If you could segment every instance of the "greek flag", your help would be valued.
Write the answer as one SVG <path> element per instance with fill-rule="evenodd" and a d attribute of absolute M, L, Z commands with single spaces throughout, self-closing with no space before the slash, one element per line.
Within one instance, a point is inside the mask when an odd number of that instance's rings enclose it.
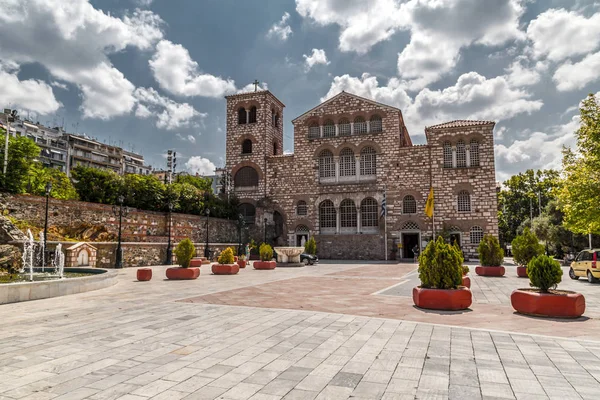
<path fill-rule="evenodd" d="M 386 206 L 386 193 L 384 190 L 383 197 L 381 204 L 381 215 L 382 217 L 386 216 L 386 211 L 387 213 Z"/>

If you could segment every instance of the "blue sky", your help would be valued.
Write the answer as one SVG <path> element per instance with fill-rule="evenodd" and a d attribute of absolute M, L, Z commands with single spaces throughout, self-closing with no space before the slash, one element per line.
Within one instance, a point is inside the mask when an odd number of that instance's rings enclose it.
<path fill-rule="evenodd" d="M 256 78 L 286 104 L 284 148 L 293 152 L 291 120 L 342 89 L 402 108 L 414 143 L 424 143 L 423 127 L 454 119 L 488 119 L 496 121 L 496 153 L 498 181 L 528 168 L 560 167 L 562 145 L 573 145 L 577 125 L 577 104 L 589 93 L 600 93 L 600 3 L 596 0 L 267 0 L 260 1 L 200 0 L 0 0 L 0 104 L 18 109 L 35 121 L 56 125 L 140 152 L 155 168 L 163 168 L 165 151 L 171 147 L 179 153 L 179 168 L 208 174 L 214 165 L 222 166 L 225 142 L 225 95 L 249 89 L 247 85 Z"/>

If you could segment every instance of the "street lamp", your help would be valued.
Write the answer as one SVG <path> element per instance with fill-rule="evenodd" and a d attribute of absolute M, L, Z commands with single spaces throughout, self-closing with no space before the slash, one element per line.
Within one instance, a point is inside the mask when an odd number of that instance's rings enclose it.
<path fill-rule="evenodd" d="M 4 109 L 4 113 L 8 114 L 7 119 L 7 128 L 5 140 L 4 165 L 3 163 L 3 173 L 5 176 L 7 172 L 8 160 L 8 149 L 9 145 L 10 127 L 10 123 L 16 121 L 18 117 L 17 114 L 17 110 Z M 6 178 L 5 183 L 6 185 Z"/>
<path fill-rule="evenodd" d="M 267 218 L 264 218 L 264 243 L 267 243 Z"/>
<path fill-rule="evenodd" d="M 52 183 L 48 182 L 45 187 L 46 202 L 45 211 L 44 233 L 43 236 L 44 243 L 43 244 L 42 265 L 42 269 L 44 268 L 46 264 L 47 242 L 47 232 L 48 218 L 49 200 L 49 196 L 51 192 L 52 188 Z"/>
<path fill-rule="evenodd" d="M 242 238 L 242 230 L 244 227 L 245 222 L 243 216 L 240 212 L 240 214 L 238 214 L 238 236 L 239 241 L 238 256 L 242 254 L 243 245 Z"/>
<path fill-rule="evenodd" d="M 204 251 L 204 255 L 207 260 L 209 260 L 209 220 L 210 210 L 208 207 L 206 210 L 206 242 Z"/>
<path fill-rule="evenodd" d="M 123 216 L 127 216 L 129 212 L 129 207 L 123 207 L 124 197 L 121 195 L 117 198 L 119 205 L 118 209 L 114 204 L 113 207 L 113 214 L 119 217 L 118 239 L 118 243 L 117 247 L 116 254 L 115 268 L 123 268 L 123 254 L 121 244 L 122 219 Z"/>
<path fill-rule="evenodd" d="M 166 258 L 165 265 L 172 265 L 172 248 L 171 233 L 172 215 L 172 211 L 173 205 L 171 200 L 169 197 L 168 204 L 168 217 L 167 221 L 168 229 L 168 240 L 166 252 Z"/>

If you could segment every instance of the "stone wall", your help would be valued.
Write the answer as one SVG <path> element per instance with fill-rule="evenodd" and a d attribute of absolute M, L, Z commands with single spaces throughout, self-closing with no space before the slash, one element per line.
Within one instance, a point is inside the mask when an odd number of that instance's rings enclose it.
<path fill-rule="evenodd" d="M 317 243 L 318 255 L 319 259 L 339 259 L 362 260 L 383 260 L 385 255 L 384 250 L 384 235 L 370 235 L 317 235 L 315 239 Z M 388 252 L 392 250 L 388 247 Z"/>

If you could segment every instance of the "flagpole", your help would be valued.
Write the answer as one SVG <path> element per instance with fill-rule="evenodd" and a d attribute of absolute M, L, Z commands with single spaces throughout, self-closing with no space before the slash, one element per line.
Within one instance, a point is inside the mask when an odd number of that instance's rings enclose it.
<path fill-rule="evenodd" d="M 435 241 L 435 201 L 433 201 L 432 208 L 432 240 Z M 433 189 L 432 170 L 431 147 L 432 146 L 429 146 L 429 152 L 430 180 L 430 193 Z"/>
<path fill-rule="evenodd" d="M 384 245 L 385 257 L 385 261 L 388 261 L 387 240 L 387 198 L 386 202 L 384 214 Z M 387 194 L 386 186 L 384 183 L 384 198 L 386 198 Z"/>

